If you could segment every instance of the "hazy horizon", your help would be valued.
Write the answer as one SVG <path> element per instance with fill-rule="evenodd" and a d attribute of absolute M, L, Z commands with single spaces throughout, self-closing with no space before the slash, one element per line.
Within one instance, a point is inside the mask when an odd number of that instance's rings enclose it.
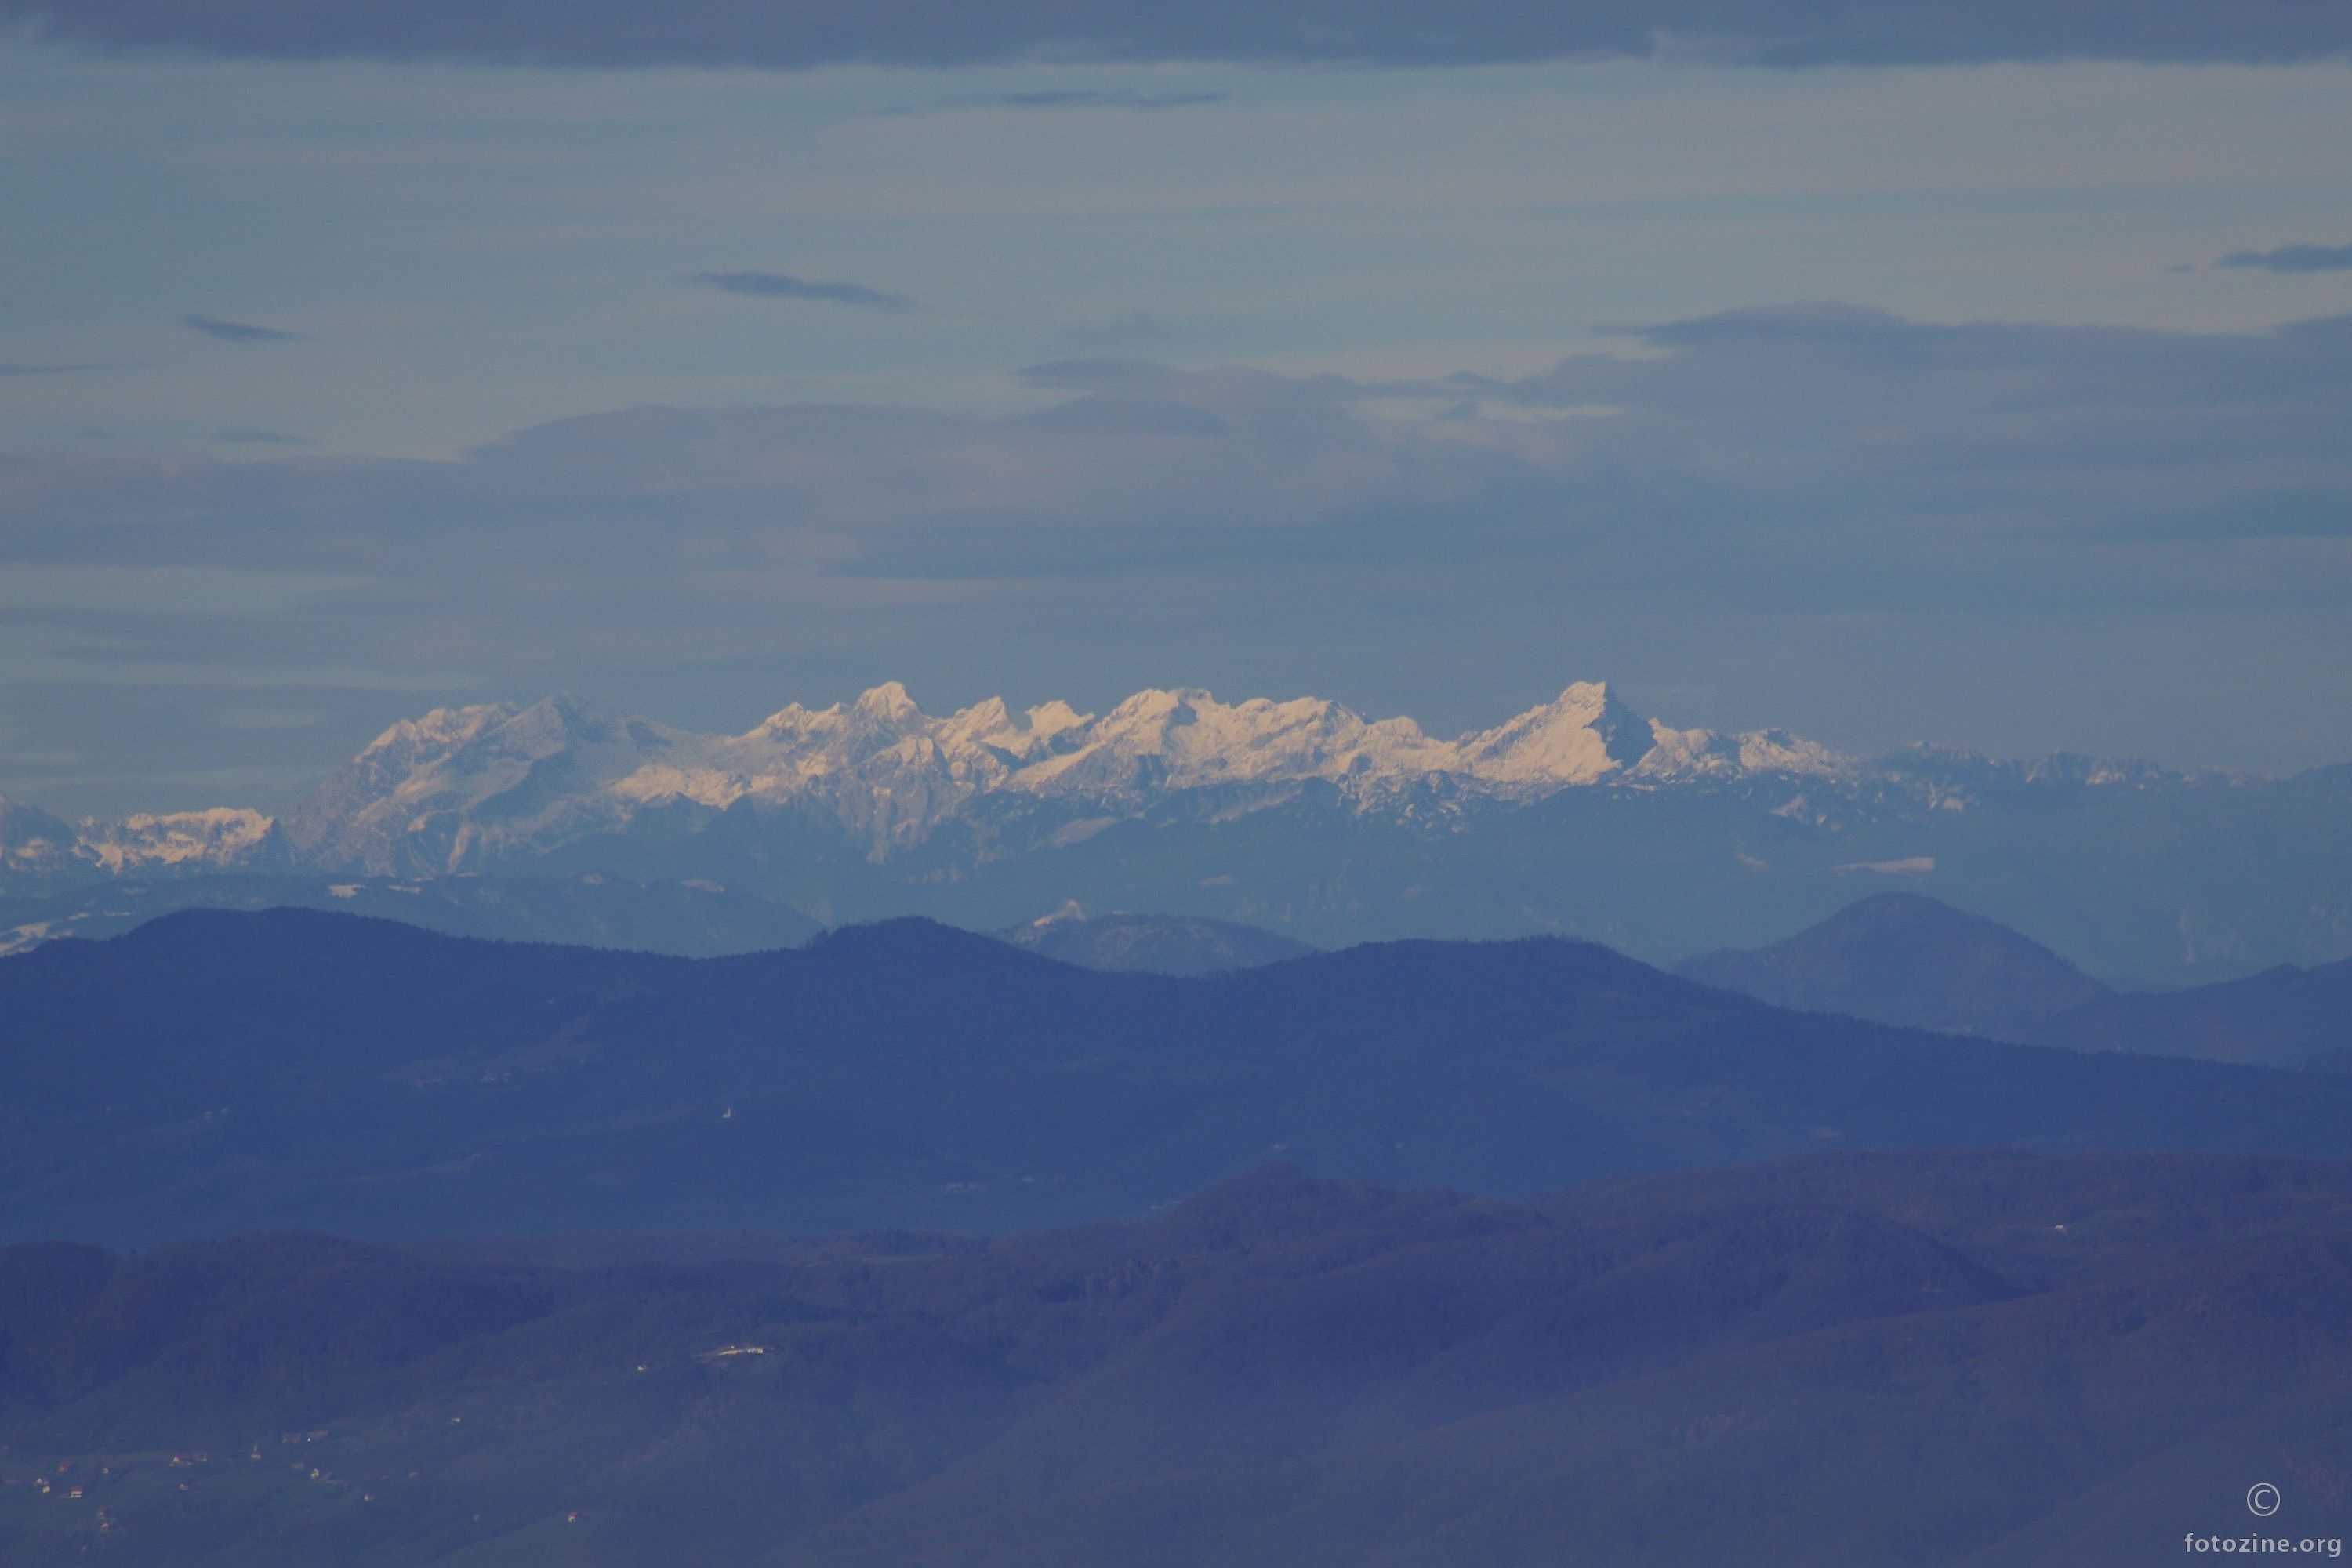
<path fill-rule="evenodd" d="M 2278 774 L 2352 758 L 2352 38 L 2312 8 L 2080 5 L 2034 21 L 1928 4 L 1788 8 L 1734 24 L 1665 0 L 1612 13 L 1481 5 L 1427 27 L 1401 9 L 811 11 L 691 5 L 644 27 L 597 8 L 345 6 L 298 22 L 281 8 L 0 4 L 0 195 L 14 216 L 0 250 L 0 793 L 93 811 L 286 800 L 393 721 L 437 705 L 572 694 L 600 709 L 715 730 L 898 679 L 940 710 L 993 695 L 1100 708 L 1149 685 L 1324 697 L 1458 733 L 1601 678 L 1676 725 L 1787 729 L 1861 755 L 1921 739 L 2012 757 L 2065 750 Z"/>

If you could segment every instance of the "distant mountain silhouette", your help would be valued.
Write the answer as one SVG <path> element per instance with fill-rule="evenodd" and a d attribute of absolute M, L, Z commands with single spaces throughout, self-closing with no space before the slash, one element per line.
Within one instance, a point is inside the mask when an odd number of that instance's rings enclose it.
<path fill-rule="evenodd" d="M 1785 941 L 1750 951 L 1718 951 L 1677 964 L 1676 974 L 1744 993 L 1780 1006 L 1841 1014 L 1891 1024 L 2011 1040 L 2029 1039 L 2038 1026 L 2065 1010 L 2107 996 L 2107 989 L 2052 951 L 2001 925 L 1916 893 L 1886 892 L 1865 898 Z"/>
<path fill-rule="evenodd" d="M 2002 1045 L 1782 1010 L 1668 976 L 1601 947 L 1556 941 L 1372 945 L 1202 980 L 1089 973 L 924 921 L 839 930 L 801 949 L 704 961 L 448 938 L 389 922 L 301 910 L 180 912 L 107 942 L 58 942 L 0 962 L 0 1239 L 66 1236 L 118 1243 L 291 1226 L 379 1236 L 608 1228 L 866 1229 L 896 1225 L 988 1231 L 1133 1215 L 1273 1157 L 1328 1173 L 1518 1194 L 1612 1173 L 1751 1160 L 1822 1148 L 2047 1147 L 2214 1149 L 2352 1155 L 2352 1078 Z"/>
<path fill-rule="evenodd" d="M 785 905 L 732 891 L 710 880 L 646 884 L 589 872 L 571 877 L 448 877 L 420 879 L 245 874 L 139 879 L 0 900 L 0 956 L 63 937 L 110 938 L 176 910 L 306 908 L 396 920 L 447 934 L 709 956 L 798 945 L 822 929 L 816 921 Z"/>
<path fill-rule="evenodd" d="M 925 714 L 902 687 L 886 682 L 847 703 L 782 706 L 747 732 L 717 735 L 595 713 L 567 699 L 437 710 L 393 725 L 282 819 L 233 807 L 73 822 L 0 798 L 0 905 L 81 889 L 89 913 L 110 882 L 297 875 L 341 882 L 605 879 L 656 890 L 713 885 L 835 925 L 914 915 L 996 931 L 1075 900 L 1091 910 L 1181 910 L 1264 927 L 1326 949 L 1372 941 L 1559 935 L 1604 941 L 1649 963 L 1769 942 L 1849 902 L 1860 887 L 1916 888 L 2042 937 L 2094 973 L 2192 984 L 2352 954 L 2352 763 L 2270 781 L 2063 753 L 2024 763 L 1921 745 L 1865 761 L 1775 729 L 1726 735 L 1641 721 L 1612 688 L 1581 682 L 1496 726 L 1449 739 L 1321 700 L 1220 701 L 1199 689 L 1149 690 L 1097 715 L 1052 701 L 1021 711 L 992 699 L 947 716 Z M 468 932 L 528 940 L 604 938 L 493 919 Z M 44 918 L 0 910 L 0 931 Z"/>
<path fill-rule="evenodd" d="M 1546 1568 L 1563 1563 L 1790 1565 L 2143 1564 L 2179 1551 L 2183 1533 L 2245 1532 L 2248 1477 L 2282 1488 L 2281 1535 L 2342 1539 L 2351 1522 L 2352 1166 L 2237 1155 L 1815 1155 L 1774 1164 L 1630 1178 L 1514 1204 L 1257 1168 L 1144 1221 L 976 1243 L 907 1232 L 801 1242 L 746 1235 L 608 1236 L 386 1246 L 296 1234 L 173 1244 L 128 1257 L 61 1242 L 0 1248 L 0 1556 L 10 1563 L 261 1568 L 290 1563 L 915 1568 L 915 1564 Z"/>
<path fill-rule="evenodd" d="M 1255 967 L 1310 953 L 1316 950 L 1293 939 L 1241 923 L 1197 917 L 1116 913 L 1091 917 L 1074 904 L 1053 915 L 1012 928 L 1003 934 L 1014 945 L 1065 963 L 1101 971 L 1196 976 Z"/>
<path fill-rule="evenodd" d="M 2128 1051 L 2284 1067 L 2352 1063 L 2352 960 L 2312 968 L 2284 966 L 2244 979 L 2180 991 L 2121 994 L 2102 998 L 2045 1020 L 2032 1035 L 2037 1042 L 2084 1049 Z"/>

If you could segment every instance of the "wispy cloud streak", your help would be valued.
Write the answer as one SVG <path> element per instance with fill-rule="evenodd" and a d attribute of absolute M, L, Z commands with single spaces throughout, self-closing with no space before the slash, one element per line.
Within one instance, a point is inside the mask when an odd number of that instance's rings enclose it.
<path fill-rule="evenodd" d="M 1264 4 L 1168 5 L 1162 0 L 869 0 L 751 5 L 740 0 L 677 0 L 655 9 L 625 0 L 340 0 L 334 5 L 294 5 L 277 0 L 0 0 L 0 23 L 28 23 L 52 37 L 116 48 L 179 48 L 261 58 L 473 58 L 586 67 L 686 63 L 797 68 L 853 62 L 940 66 L 1022 60 L 1349 62 L 1405 67 L 1570 58 L 1698 57 L 1781 66 L 2099 58 L 2171 61 L 2307 59 L 2352 52 L 2352 6 L 2311 0 L 2071 0 L 2067 5 L 1987 5 L 1984 0 L 1782 0 L 1736 6 L 1715 0 L 1470 0 L 1439 7 L 1420 0 L 1269 0 Z"/>
<path fill-rule="evenodd" d="M 971 95 L 950 100 L 953 104 L 1014 109 L 1059 110 L 1112 109 L 1154 110 L 1208 106 L 1231 101 L 1231 94 L 1223 90 L 1157 93 L 1114 90 L 1062 89 Z"/>
<path fill-rule="evenodd" d="M 688 280 L 696 285 L 742 297 L 826 302 L 885 311 L 902 311 L 915 309 L 917 301 L 908 295 L 881 290 L 852 281 L 808 279 L 780 272 L 746 270 L 704 272 L 692 275 Z"/>
<path fill-rule="evenodd" d="M 199 313 L 193 313 L 181 317 L 181 325 L 186 329 L 224 342 L 248 344 L 299 341 L 304 334 L 272 327 L 227 320 Z"/>
<path fill-rule="evenodd" d="M 2264 251 L 2242 249 L 2221 258 L 2214 265 L 2221 268 L 2259 269 L 2280 274 L 2303 274 L 2352 270 L 2352 244 L 2329 246 L 2309 243 L 2293 243 Z"/>

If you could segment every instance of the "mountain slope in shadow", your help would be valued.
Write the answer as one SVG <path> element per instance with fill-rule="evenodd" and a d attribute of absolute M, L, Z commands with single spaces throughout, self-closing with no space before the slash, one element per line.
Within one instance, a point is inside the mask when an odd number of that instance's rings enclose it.
<path fill-rule="evenodd" d="M 0 898 L 0 957 L 63 938 L 106 939 L 180 910 L 303 908 L 392 920 L 447 934 L 498 940 L 541 942 L 702 957 L 800 945 L 822 930 L 817 921 L 786 905 L 733 891 L 709 880 L 648 884 L 593 872 L 572 877 L 441 877 L 413 879 L 249 874 L 123 879 L 31 896 Z"/>
<path fill-rule="evenodd" d="M 2036 1042 L 2089 1050 L 2117 1050 L 2284 1067 L 2319 1066 L 2338 1071 L 2352 1070 L 2352 960 L 2307 968 L 2286 964 L 2251 977 L 2179 991 L 2118 994 L 2098 999 L 2043 1021 L 2031 1035 Z"/>
<path fill-rule="evenodd" d="M 1202 980 L 1088 973 L 921 921 L 838 931 L 803 949 L 702 961 L 446 938 L 384 921 L 289 910 L 180 913 L 108 943 L 58 942 L 0 963 L 0 1238 L 74 1237 L 120 1244 L 289 1226 L 372 1236 L 628 1228 L 1007 1230 L 1136 1215 L 1271 1158 L 1401 1185 L 1449 1184 L 1510 1196 L 1612 1174 L 1772 1158 L 1816 1149 L 1990 1147 L 2238 1150 L 2321 1156 L 2352 1155 L 2352 1078 L 1995 1044 L 1775 1008 L 1664 974 L 1601 947 L 1555 941 L 1374 945 Z"/>
<path fill-rule="evenodd" d="M 1916 893 L 1887 892 L 1864 899 L 1784 941 L 1754 950 L 1727 950 L 1699 955 L 1676 965 L 1675 973 L 1790 1008 L 1843 1014 L 1884 1023 L 2008 1040 L 2026 1040 L 2039 1025 L 2062 1012 L 2106 996 L 2108 989 L 2057 954 L 2004 926 Z"/>
<path fill-rule="evenodd" d="M 1073 903 L 1057 913 L 1006 930 L 1003 938 L 1013 945 L 1064 963 L 1101 971 L 1196 976 L 1232 972 L 1307 955 L 1317 950 L 1292 938 L 1241 923 L 1199 917 L 1118 913 L 1090 916 Z"/>
<path fill-rule="evenodd" d="M 2352 1166 L 2240 1155 L 1848 1154 L 1619 1180 L 1517 1204 L 1257 1169 L 1141 1222 L 976 1242 L 908 1233 L 813 1241 L 715 1234 L 379 1244 L 290 1235 L 175 1244 L 130 1257 L 56 1243 L 0 1250 L 0 1557 L 36 1568 L 105 1557 L 125 1564 L 645 1565 L 695 1562 L 908 1568 L 916 1564 L 1423 1564 L 2147 1563 L 2191 1531 L 2243 1531 L 2249 1477 L 2282 1486 L 2281 1534 L 2342 1538 L 2352 1507 L 2336 1479 L 2352 1470 Z"/>
<path fill-rule="evenodd" d="M 2129 1052 L 2284 1068 L 2352 1068 L 2352 960 L 2308 968 L 2286 964 L 2252 976 L 2174 991 L 2114 993 L 2046 949 L 1993 922 L 1916 894 L 1888 893 L 1867 898 L 1785 941 L 1764 948 L 1703 954 L 1676 966 L 1675 973 L 1783 1006 L 2074 1049 Z"/>

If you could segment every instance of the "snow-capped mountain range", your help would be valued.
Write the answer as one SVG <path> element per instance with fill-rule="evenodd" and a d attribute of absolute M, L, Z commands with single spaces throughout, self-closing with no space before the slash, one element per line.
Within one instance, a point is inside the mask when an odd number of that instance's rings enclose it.
<path fill-rule="evenodd" d="M 283 837 L 273 817 L 250 809 L 224 807 L 193 812 L 135 815 L 121 819 L 85 818 L 72 824 L 24 804 L 0 797 L 0 872 L 14 880 L 63 878 L 79 873 L 144 874 L 254 868 L 280 863 L 285 856 Z"/>
<path fill-rule="evenodd" d="M 834 823 L 877 862 L 919 845 L 982 801 L 1084 806 L 1094 823 L 1192 792 L 1225 791 L 1229 810 L 1282 802 L 1303 784 L 1326 784 L 1354 812 L 1409 811 L 1439 800 L 1528 801 L 1587 787 L 1655 789 L 1767 780 L 1788 784 L 1794 803 L 1807 783 L 1846 794 L 1897 784 L 1948 810 L 1968 793 L 1919 772 L 1922 755 L 1870 765 L 1774 729 L 1730 735 L 1642 720 L 1603 683 L 1583 682 L 1496 727 L 1444 740 L 1407 717 L 1371 721 L 1326 700 L 1220 701 L 1204 689 L 1146 689 L 1097 716 L 1055 701 L 1015 712 L 998 698 L 934 718 L 894 681 L 822 710 L 790 704 L 743 734 L 702 734 L 642 719 L 604 719 L 565 699 L 439 709 L 392 726 L 282 821 L 241 808 L 67 822 L 0 800 L 0 871 L 142 873 L 291 867 L 389 876 L 464 873 L 535 857 L 656 818 L 671 827 L 742 806 L 789 809 Z M 2077 768 L 2090 781 L 2141 778 L 2148 769 Z"/>
<path fill-rule="evenodd" d="M 1316 699 L 1223 702 L 1202 689 L 1145 690 L 1097 715 L 1054 701 L 1016 712 L 999 700 L 932 717 L 893 683 L 822 710 L 793 704 L 738 735 L 596 715 L 566 700 L 441 709 L 394 725 L 282 818 L 236 808 L 72 822 L 0 800 L 0 912 L 32 939 L 108 929 L 167 906 L 271 896 L 379 913 L 449 901 L 471 933 L 528 937 L 582 931 L 616 945 L 774 941 L 777 905 L 822 925 L 915 913 L 999 931 L 1077 900 L 1092 910 L 1241 921 L 1326 947 L 1380 938 L 1578 934 L 1655 961 L 1777 940 L 1879 886 L 1912 886 L 2021 930 L 2102 976 L 2190 979 L 2352 953 L 2352 766 L 2269 781 L 2063 755 L 2021 763 L 1924 746 L 1861 760 L 1774 730 L 1727 735 L 1644 720 L 1602 684 L 1580 683 L 1505 723 L 1450 738 Z"/>
<path fill-rule="evenodd" d="M 1317 699 L 1223 703 L 1202 689 L 1144 690 L 1098 716 L 1054 701 L 1016 713 L 996 698 L 939 718 L 924 713 L 898 683 L 819 710 L 792 704 L 742 735 L 701 735 L 642 720 L 604 721 L 559 698 L 520 710 L 498 705 L 441 710 L 391 728 L 287 821 L 292 845 L 318 863 L 380 872 L 456 871 L 627 826 L 644 813 L 723 812 L 742 803 L 813 811 L 835 822 L 879 860 L 919 844 L 986 796 L 1128 813 L 1182 793 L 1225 788 L 1267 801 L 1310 781 L 1331 784 L 1356 810 L 1377 811 L 1432 784 L 1516 799 L 1620 780 L 1653 784 L 1767 771 L 1826 777 L 1852 768 L 1849 759 L 1774 731 L 1730 738 L 1643 722 L 1601 683 L 1583 683 L 1496 728 L 1448 740 L 1429 736 L 1409 717 L 1370 721 L 1339 704 Z"/>

